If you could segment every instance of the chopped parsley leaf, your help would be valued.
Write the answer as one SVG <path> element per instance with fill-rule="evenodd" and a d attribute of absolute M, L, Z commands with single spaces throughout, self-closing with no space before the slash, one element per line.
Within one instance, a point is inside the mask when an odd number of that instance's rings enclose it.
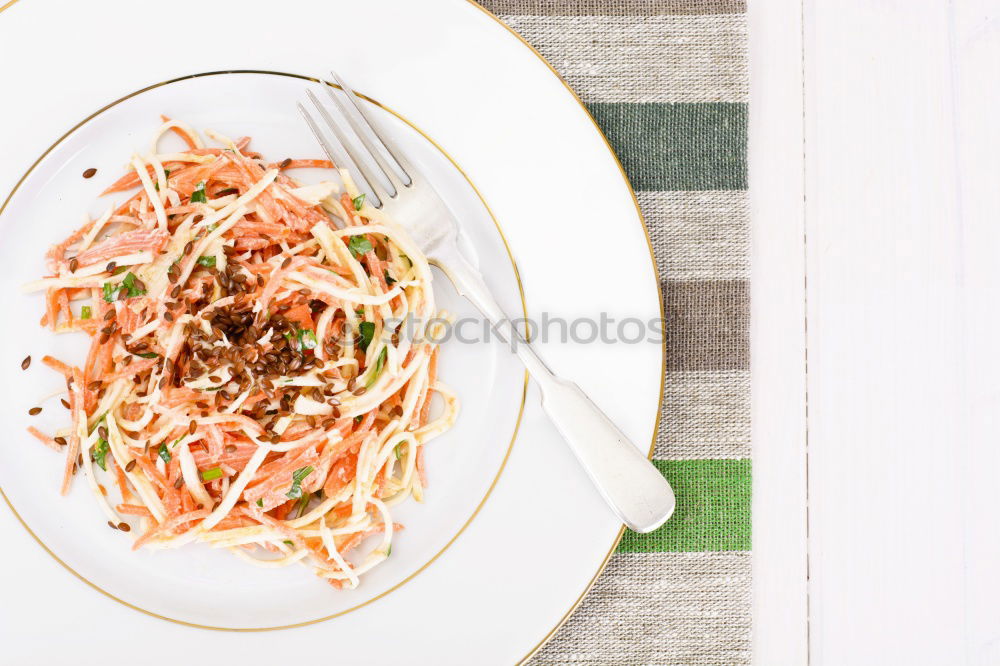
<path fill-rule="evenodd" d="M 310 474 L 311 474 L 314 468 L 311 466 L 306 466 L 295 471 L 292 475 L 292 484 L 289 491 L 285 495 L 291 499 L 300 499 L 303 495 L 301 485 L 302 481 Z"/>
<path fill-rule="evenodd" d="M 351 200 L 356 211 L 362 210 L 364 203 L 366 195 L 367 194 L 363 193 Z"/>
<path fill-rule="evenodd" d="M 139 288 L 136 284 L 137 278 L 133 273 L 128 272 L 120 284 L 116 286 L 110 283 L 104 283 L 102 287 L 102 295 L 104 300 L 109 303 L 114 302 L 122 290 L 125 290 L 128 298 L 132 298 L 146 294 L 146 289 Z"/>
<path fill-rule="evenodd" d="M 82 306 L 80 318 L 84 320 L 90 319 L 92 316 L 92 310 L 91 306 Z"/>
<path fill-rule="evenodd" d="M 203 203 L 207 202 L 207 196 L 205 191 L 206 181 L 200 181 L 196 186 L 191 195 L 190 200 L 191 203 Z"/>
<path fill-rule="evenodd" d="M 352 255 L 357 258 L 372 250 L 372 244 L 364 234 L 352 235 L 348 243 L 348 247 Z"/>
<path fill-rule="evenodd" d="M 159 457 L 166 463 L 170 463 L 172 456 L 167 447 L 166 444 L 162 444 L 159 446 L 158 453 Z"/>
<path fill-rule="evenodd" d="M 375 324 L 371 322 L 365 321 L 360 323 L 359 328 L 361 339 L 359 345 L 362 351 L 366 351 L 373 338 L 375 330 Z"/>
<path fill-rule="evenodd" d="M 95 462 L 100 466 L 102 470 L 107 471 L 106 460 L 107 453 L 109 452 L 109 443 L 104 439 L 102 438 L 94 445 L 92 457 Z"/>
<path fill-rule="evenodd" d="M 313 349 L 317 346 L 318 342 L 315 334 L 312 330 L 300 329 L 298 333 L 298 337 L 300 350 Z"/>
<path fill-rule="evenodd" d="M 197 260 L 197 264 L 206 267 L 216 267 L 216 256 L 200 256 Z"/>

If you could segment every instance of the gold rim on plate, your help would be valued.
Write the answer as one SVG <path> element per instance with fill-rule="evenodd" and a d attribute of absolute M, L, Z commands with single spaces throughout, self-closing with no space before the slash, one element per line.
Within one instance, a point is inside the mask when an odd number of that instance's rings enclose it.
<path fill-rule="evenodd" d="M 362 602 L 336 613 L 301 622 L 274 626 L 242 628 L 212 626 L 173 618 L 139 607 L 112 594 L 84 576 L 55 554 L 30 527 L 13 505 L 1 486 L 0 495 L 21 524 L 40 546 L 61 565 L 80 580 L 112 600 L 150 616 L 187 626 L 203 629 L 232 632 L 263 632 L 307 626 L 348 614 L 384 597 L 397 590 L 421 573 L 445 552 L 474 520 L 497 484 L 505 468 L 518 433 L 525 406 L 529 374 L 525 371 L 517 417 L 509 444 L 496 474 L 486 492 L 469 517 L 441 549 L 416 570 L 388 589 Z M 201 73 L 179 77 L 147 86 L 111 102 L 85 118 L 60 137 L 42 153 L 22 176 L 0 206 L 0 216 L 22 184 L 40 163 L 71 134 L 99 115 L 121 103 L 151 90 L 182 81 L 209 76 L 241 74 L 271 75 L 294 78 L 339 87 L 334 84 L 311 77 L 291 73 L 259 70 L 229 70 Z M 355 93 L 361 98 L 386 111 L 403 122 L 437 149 L 461 175 L 473 190 L 493 221 L 511 264 L 517 284 L 525 321 L 528 317 L 524 293 L 519 271 L 499 222 L 475 185 L 448 152 L 422 130 L 396 111 L 366 95 Z"/>

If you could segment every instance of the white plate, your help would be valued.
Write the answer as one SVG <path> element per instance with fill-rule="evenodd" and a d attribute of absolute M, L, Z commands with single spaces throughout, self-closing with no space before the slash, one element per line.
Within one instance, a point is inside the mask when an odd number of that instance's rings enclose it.
<path fill-rule="evenodd" d="M 167 11 L 119 0 L 59 4 L 57 22 L 50 2 L 22 0 L 0 15 L 0 63 L 5 99 L 17 91 L 16 103 L 3 105 L 1 129 L 0 196 L 12 189 L 24 172 L 58 136 L 107 103 L 152 84 L 187 75 L 236 68 L 315 74 L 332 65 L 361 90 L 398 111 L 442 145 L 475 183 L 499 221 L 519 264 L 531 314 L 636 316 L 646 320 L 659 316 L 658 290 L 645 234 L 630 191 L 607 145 L 578 103 L 538 57 L 496 21 L 465 0 L 414 3 L 398 0 L 357 3 L 305 0 L 282 3 L 174 0 Z M 0 530 L 7 548 L 0 578 L 8 603 L 0 605 L 0 638 L 9 660 L 49 663 L 72 657 L 78 663 L 121 663 L 141 652 L 144 663 L 165 664 L 194 655 L 221 655 L 253 664 L 327 652 L 342 663 L 508 663 L 524 658 L 552 633 L 589 586 L 617 541 L 620 527 L 537 407 L 537 393 L 529 391 L 521 432 L 493 493 L 467 528 L 434 563 L 378 601 L 328 621 L 281 633 L 209 633 L 138 613 L 80 584 L 40 550 L 9 512 L 0 512 Z M 142 566 L 115 559 L 121 536 L 99 530 L 84 549 L 74 511 L 88 512 L 88 498 L 56 497 L 45 450 L 17 434 L 38 387 L 26 384 L 12 323 L 34 329 L 33 319 L 13 319 L 5 301 L 0 363 L 6 386 L 18 389 L 1 411 L 12 433 L 0 457 L 0 485 L 20 488 L 29 505 L 19 506 L 32 528 L 64 520 L 65 530 L 46 528 L 50 548 L 82 560 L 92 578 L 111 568 Z M 652 439 L 658 408 L 662 362 L 660 345 L 547 345 L 544 351 L 554 368 L 575 379 L 643 449 Z M 461 525 L 462 511 L 441 511 L 429 505 L 413 507 L 406 551 L 372 586 L 383 592 L 421 566 Z M 193 598 L 176 568 L 164 580 L 120 581 L 105 573 L 102 581 L 165 616 L 216 618 L 221 611 L 208 593 Z M 29 277 L 43 243 L 76 223 L 76 218 L 32 220 L 16 241 L 9 232 L 13 202 L 1 217 L 3 261 L 22 267 L 0 271 L 7 303 L 14 285 Z M 229 626 L 264 626 L 295 613 L 299 599 L 309 599 L 303 618 L 325 604 L 293 583 L 244 593 L 243 608 L 229 608 Z M 266 151 L 274 99 L 256 96 L 190 110 L 225 131 L 227 123 L 260 124 L 249 131 Z M 129 115 L 127 135 L 102 165 L 74 163 L 69 150 L 64 206 L 72 213 L 92 199 L 78 172 L 90 165 L 108 173 L 126 150 L 146 140 L 146 126 Z M 462 470 L 479 486 L 497 466 L 508 441 L 493 432 L 502 452 L 478 443 L 446 444 L 484 456 Z M 510 312 L 518 306 L 508 264 L 488 267 Z M 475 509 L 472 488 L 440 481 L 441 492 Z M 485 265 L 490 259 L 486 224 L 467 229 Z M 469 194 L 445 167 L 434 176 L 454 184 L 451 198 Z M 464 399 L 474 405 L 476 390 L 504 393 L 487 378 Z M 332 614 L 351 603 L 326 597 Z M 238 586 L 262 586 L 254 570 Z M 38 165 L 58 180 L 58 163 Z M 503 382 L 505 361 L 497 360 L 494 376 Z M 431 165 L 435 152 L 423 145 L 423 158 Z M 501 428 L 475 422 L 475 433 Z M 510 411 L 483 413 L 502 422 Z M 150 653 L 148 632 L 155 632 L 156 649 Z M 289 105 L 287 124 L 299 123 Z M 107 631 L 95 633 L 95 617 Z M 173 582 L 176 594 L 162 594 Z"/>
<path fill-rule="evenodd" d="M 394 589 L 444 551 L 485 499 L 513 442 L 524 398 L 524 369 L 501 346 L 454 343 L 442 345 L 441 376 L 463 399 L 457 426 L 427 447 L 428 489 L 423 507 L 408 501 L 393 511 L 394 520 L 406 527 L 393 543 L 393 557 L 369 575 L 358 589 L 336 592 L 303 568 L 261 569 L 203 545 L 172 551 L 131 551 L 132 538 L 111 530 L 81 478 L 68 498 L 60 501 L 56 492 L 62 478 L 63 458 L 37 445 L 0 448 L 0 483 L 11 505 L 56 558 L 110 596 L 165 618 L 214 628 L 253 629 L 286 627 L 342 614 Z M 121 175 L 131 154 L 146 150 L 161 113 L 231 137 L 252 136 L 251 148 L 276 162 L 286 157 L 317 158 L 324 156 L 311 134 L 292 109 L 306 87 L 317 88 L 303 77 L 255 73 L 226 73 L 183 79 L 130 96 L 87 120 L 57 144 L 19 186 L 0 218 L 0 228 L 8 240 L 0 250 L 0 307 L 13 321 L 36 322 L 45 307 L 43 294 L 21 295 L 17 281 L 45 274 L 44 250 L 73 231 L 86 211 L 94 219 L 132 193 L 97 199 L 98 194 Z M 495 222 L 468 182 L 433 144 L 391 113 L 371 105 L 420 171 L 434 180 L 463 224 L 463 234 L 500 297 L 516 312 L 521 299 L 515 269 Z M 63 388 L 63 378 L 40 363 L 47 353 L 82 367 L 90 343 L 86 335 L 57 335 L 38 326 L 17 326 L 4 333 L 0 362 L 12 365 L 29 353 L 36 361 L 33 369 L 0 386 L 3 417 L 18 434 L 32 424 L 48 432 L 69 425 L 69 414 L 54 396 L 42 404 L 39 399 Z M 473 307 L 457 295 L 443 274 L 435 272 L 435 303 L 458 318 L 477 318 Z M 330 174 L 315 171 L 293 174 L 308 184 Z M 179 138 L 165 137 L 162 150 L 183 150 Z M 29 408 L 44 404 L 41 416 L 29 416 Z M 81 173 L 95 167 L 99 175 L 84 180 Z"/>

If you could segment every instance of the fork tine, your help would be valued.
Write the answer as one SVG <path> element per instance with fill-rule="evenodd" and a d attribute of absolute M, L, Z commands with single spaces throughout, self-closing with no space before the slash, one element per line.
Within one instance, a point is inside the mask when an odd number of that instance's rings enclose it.
<path fill-rule="evenodd" d="M 353 161 L 340 149 L 332 143 L 328 141 L 307 109 L 301 103 L 297 103 L 296 105 L 300 113 L 314 136 L 330 160 L 336 165 L 350 168 L 354 167 Z"/>
<path fill-rule="evenodd" d="M 367 128 L 368 132 L 364 131 L 357 125 L 354 119 L 354 114 L 344 113 L 354 130 L 364 141 L 370 152 L 381 158 L 381 152 L 375 149 L 370 143 L 367 137 L 369 132 L 378 141 L 388 156 L 395 162 L 396 166 L 408 179 L 407 186 L 412 185 L 415 178 L 416 172 L 407 161 L 403 153 L 387 135 L 378 131 L 376 122 L 357 101 L 357 95 L 352 88 L 343 81 L 336 72 L 331 70 L 331 76 L 344 92 L 351 105 Z M 384 165 L 380 163 L 384 171 L 393 171 Z"/>
<path fill-rule="evenodd" d="M 377 208 L 381 208 L 386 200 L 390 197 L 379 184 L 378 180 L 374 178 L 366 163 L 353 151 L 351 146 L 341 128 L 334 120 L 327 110 L 311 90 L 307 90 L 307 95 L 317 109 L 321 118 L 334 135 L 345 152 L 349 157 L 354 167 L 353 171 L 360 176 L 362 180 L 367 186 L 370 192 L 374 194 L 378 201 Z"/>
<path fill-rule="evenodd" d="M 388 165 L 378 150 L 371 142 L 366 134 L 358 124 L 351 113 L 340 99 L 341 95 L 335 94 L 331 86 L 323 85 L 329 98 L 337 108 L 340 113 L 347 121 L 356 136 L 360 141 L 385 178 L 394 189 L 392 196 L 396 195 L 403 185 L 395 170 Z M 345 97 L 353 94 L 345 92 Z"/>
<path fill-rule="evenodd" d="M 356 165 L 339 141 L 331 143 L 323 133 L 312 116 L 302 103 L 297 103 L 297 107 L 312 133 L 330 160 L 339 167 L 346 168 L 355 173 L 360 181 L 356 184 L 367 189 L 369 193 L 373 195 L 375 200 L 372 205 L 376 207 L 381 207 L 381 201 L 374 192 L 371 186 L 358 169 Z"/>

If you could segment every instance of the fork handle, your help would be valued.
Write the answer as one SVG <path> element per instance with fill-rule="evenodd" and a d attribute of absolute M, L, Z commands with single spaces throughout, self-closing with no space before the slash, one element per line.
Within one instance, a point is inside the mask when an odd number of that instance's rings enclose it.
<path fill-rule="evenodd" d="M 649 532 L 661 526 L 673 513 L 675 500 L 671 486 L 657 469 L 576 384 L 556 376 L 541 359 L 533 347 L 517 330 L 496 301 L 480 274 L 464 257 L 455 245 L 447 245 L 433 256 L 435 263 L 447 274 L 459 293 L 473 303 L 494 325 L 496 332 L 508 342 L 512 339 L 516 353 L 541 390 L 542 406 L 612 510 L 629 528 L 642 533 Z"/>

